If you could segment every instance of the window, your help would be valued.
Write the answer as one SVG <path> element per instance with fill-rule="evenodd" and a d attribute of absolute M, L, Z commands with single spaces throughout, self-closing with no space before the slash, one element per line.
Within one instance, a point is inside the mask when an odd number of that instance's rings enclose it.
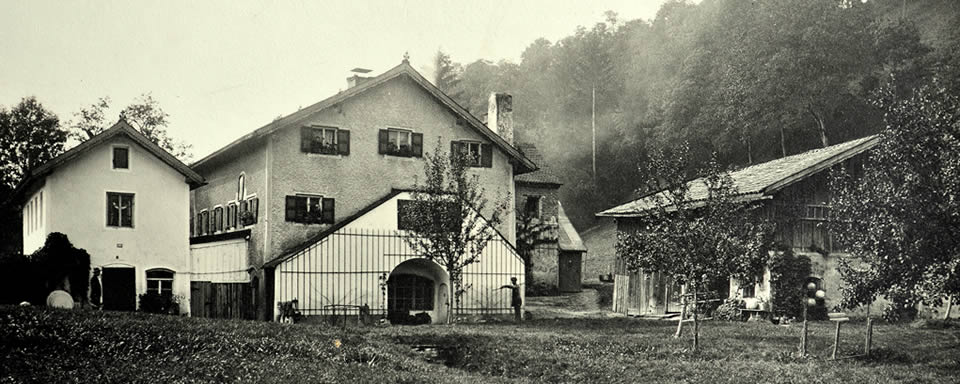
<path fill-rule="evenodd" d="M 242 207 L 243 212 L 240 219 L 241 222 L 244 226 L 256 224 L 258 220 L 258 211 L 259 201 L 257 197 L 251 197 L 244 201 Z"/>
<path fill-rule="evenodd" d="M 437 225 L 438 230 L 442 230 L 452 232 L 457 232 L 461 230 L 462 224 L 460 205 L 454 202 L 445 202 L 432 208 L 428 202 L 411 200 L 398 200 L 398 229 L 403 230 L 412 230 L 416 227 L 416 222 L 422 220 L 429 220 L 429 222 Z M 430 225 L 426 229 L 430 230 Z"/>
<path fill-rule="evenodd" d="M 350 141 L 350 132 L 333 127 L 303 127 L 301 130 L 301 151 L 307 153 L 313 153 L 333 155 L 349 155 Z"/>
<path fill-rule="evenodd" d="M 524 207 L 524 215 L 530 218 L 540 218 L 542 213 L 541 205 L 542 197 L 534 195 L 532 196 L 526 196 Z"/>
<path fill-rule="evenodd" d="M 216 207 L 213 211 L 213 219 L 211 220 L 212 224 L 211 233 L 216 232 L 222 232 L 224 228 L 223 213 L 223 207 Z"/>
<path fill-rule="evenodd" d="M 107 192 L 107 225 L 114 227 L 133 227 L 134 194 L 126 193 Z"/>
<path fill-rule="evenodd" d="M 467 166 L 474 167 L 483 167 L 488 168 L 492 167 L 492 149 L 491 145 L 472 141 L 453 141 L 451 144 L 451 156 L 463 156 Z"/>
<path fill-rule="evenodd" d="M 205 235 L 209 233 L 209 211 L 203 210 L 200 214 L 199 224 L 200 230 L 200 235 Z"/>
<path fill-rule="evenodd" d="M 335 199 L 325 198 L 321 196 L 311 195 L 295 195 L 291 196 L 286 196 L 285 213 L 285 221 L 309 224 L 333 224 L 335 219 Z"/>
<path fill-rule="evenodd" d="M 414 157 L 422 157 L 422 147 L 423 137 L 421 133 L 416 133 L 409 130 L 395 129 L 381 129 L 379 132 L 379 153 L 393 156 Z"/>
<path fill-rule="evenodd" d="M 232 202 L 228 204 L 226 211 L 226 229 L 234 229 L 237 225 L 237 204 Z"/>
<path fill-rule="evenodd" d="M 245 182 L 245 176 L 246 175 L 242 174 L 238 177 L 237 194 L 237 198 L 235 198 L 239 201 L 241 201 L 246 197 Z"/>
<path fill-rule="evenodd" d="M 126 147 L 113 147 L 113 169 L 129 169 L 129 149 Z"/>
<path fill-rule="evenodd" d="M 392 291 L 389 297 L 390 303 L 389 307 L 394 310 L 433 310 L 434 306 L 434 282 L 427 278 L 410 274 L 399 274 L 390 278 L 389 285 Z"/>
<path fill-rule="evenodd" d="M 746 282 L 744 283 L 741 288 L 742 288 L 743 298 L 751 298 L 755 297 L 755 282 L 751 280 L 752 281 Z"/>
<path fill-rule="evenodd" d="M 165 269 L 152 269 L 146 271 L 147 291 L 149 293 L 153 293 L 168 296 L 172 296 L 172 286 L 174 275 L 173 271 Z"/>

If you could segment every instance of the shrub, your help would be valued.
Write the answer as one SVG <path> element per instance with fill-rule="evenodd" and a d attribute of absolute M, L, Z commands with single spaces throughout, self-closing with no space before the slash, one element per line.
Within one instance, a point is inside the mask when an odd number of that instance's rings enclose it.
<path fill-rule="evenodd" d="M 768 265 L 771 275 L 770 283 L 773 292 L 772 301 L 774 316 L 802 318 L 805 293 L 804 287 L 811 272 L 811 263 L 808 257 L 795 255 L 789 247 L 783 247 L 770 258 Z M 808 317 L 815 311 L 815 307 L 808 310 Z M 824 308 L 822 316 L 826 317 L 826 312 Z"/>
<path fill-rule="evenodd" d="M 40 265 L 21 253 L 0 255 L 0 304 L 18 304 L 25 301 L 35 304 L 43 304 L 48 293 L 45 282 L 41 275 Z"/>
<path fill-rule="evenodd" d="M 166 295 L 153 292 L 149 292 L 139 295 L 140 303 L 140 310 L 147 313 L 168 314 L 176 315 L 179 314 L 180 298 L 174 295 Z"/>
<path fill-rule="evenodd" d="M 739 299 L 728 299 L 718 306 L 714 312 L 714 317 L 719 320 L 730 321 L 743 321 L 741 311 L 745 306 L 743 300 Z"/>

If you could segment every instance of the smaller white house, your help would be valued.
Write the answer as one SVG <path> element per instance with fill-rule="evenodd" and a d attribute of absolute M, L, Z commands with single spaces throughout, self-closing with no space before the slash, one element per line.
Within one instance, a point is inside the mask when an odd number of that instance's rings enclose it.
<path fill-rule="evenodd" d="M 189 235 L 190 226 L 189 199 L 190 190 L 205 183 L 203 178 L 121 119 L 110 128 L 31 171 L 17 189 L 16 194 L 22 204 L 24 254 L 30 254 L 42 247 L 48 234 L 55 232 L 66 234 L 75 247 L 84 249 L 91 255 L 91 268 L 102 268 L 103 305 L 106 310 L 134 310 L 138 308 L 138 295 L 149 291 L 181 296 L 181 313 L 189 313 L 190 282 Z"/>

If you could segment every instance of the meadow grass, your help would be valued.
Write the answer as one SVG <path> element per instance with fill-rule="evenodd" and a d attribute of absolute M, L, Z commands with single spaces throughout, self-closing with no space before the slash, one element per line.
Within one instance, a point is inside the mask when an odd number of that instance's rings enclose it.
<path fill-rule="evenodd" d="M 543 382 L 598 383 L 643 382 L 731 382 L 802 383 L 955 382 L 960 375 L 960 328 L 920 329 L 904 325 L 875 325 L 872 356 L 831 361 L 834 323 L 811 323 L 808 357 L 796 356 L 800 326 L 783 327 L 761 322 L 739 323 L 703 322 L 701 335 L 702 351 L 693 353 L 690 331 L 681 340 L 671 337 L 676 323 L 623 318 L 595 319 L 534 320 L 519 326 L 508 323 L 467 324 L 427 326 L 337 327 L 314 324 L 288 324 L 200 319 L 133 313 L 49 310 L 40 308 L 0 307 L 0 382 L 301 382 L 359 382 L 432 383 Z M 846 323 L 842 329 L 841 356 L 862 353 L 864 333 L 863 323 Z M 439 347 L 431 353 L 419 352 L 415 346 Z"/>

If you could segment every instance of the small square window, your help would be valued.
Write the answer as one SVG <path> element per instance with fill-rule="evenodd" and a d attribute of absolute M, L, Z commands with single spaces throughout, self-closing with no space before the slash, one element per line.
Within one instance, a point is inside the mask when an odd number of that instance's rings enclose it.
<path fill-rule="evenodd" d="M 129 152 L 128 148 L 124 147 L 113 147 L 113 169 L 129 169 Z"/>

